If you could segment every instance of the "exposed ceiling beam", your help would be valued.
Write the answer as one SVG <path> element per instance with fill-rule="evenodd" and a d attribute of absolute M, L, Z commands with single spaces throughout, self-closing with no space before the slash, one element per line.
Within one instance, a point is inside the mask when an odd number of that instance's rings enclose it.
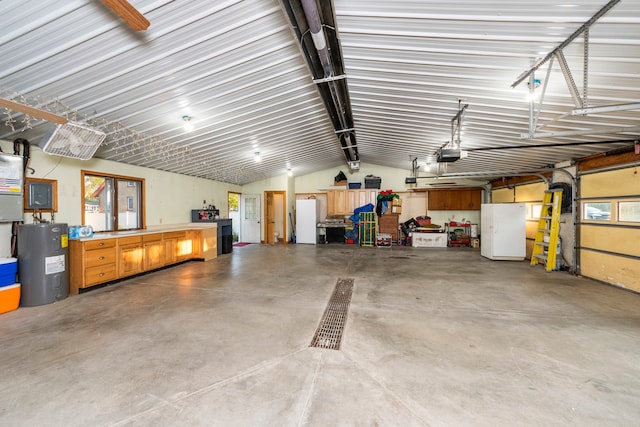
<path fill-rule="evenodd" d="M 150 22 L 134 7 L 126 0 L 101 0 L 104 4 L 124 21 L 128 26 L 137 31 L 144 31 L 150 26 Z"/>
<path fill-rule="evenodd" d="M 33 107 L 29 106 L 13 101 L 4 98 L 0 98 L 0 106 L 7 108 L 10 110 L 17 111 L 27 115 L 33 117 L 59 124 L 65 124 L 69 122 L 65 117 L 55 114 Z"/>

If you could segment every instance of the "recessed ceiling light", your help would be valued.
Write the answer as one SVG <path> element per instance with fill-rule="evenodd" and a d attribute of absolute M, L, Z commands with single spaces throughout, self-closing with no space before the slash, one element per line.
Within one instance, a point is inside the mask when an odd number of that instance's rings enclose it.
<path fill-rule="evenodd" d="M 191 116 L 187 115 L 183 115 L 182 118 L 185 131 L 189 132 L 193 131 L 194 128 L 192 120 L 193 119 Z"/>

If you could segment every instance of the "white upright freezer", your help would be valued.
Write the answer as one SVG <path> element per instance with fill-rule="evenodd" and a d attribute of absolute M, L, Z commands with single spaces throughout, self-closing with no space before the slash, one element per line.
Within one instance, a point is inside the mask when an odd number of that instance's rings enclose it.
<path fill-rule="evenodd" d="M 522 203 L 498 203 L 494 204 L 481 204 L 481 255 L 492 260 L 523 260 L 526 256 L 526 205 Z"/>
<path fill-rule="evenodd" d="M 302 200 L 296 200 L 296 243 L 309 244 L 317 244 L 317 226 L 320 215 L 320 207 L 317 199 L 304 199 Z"/>

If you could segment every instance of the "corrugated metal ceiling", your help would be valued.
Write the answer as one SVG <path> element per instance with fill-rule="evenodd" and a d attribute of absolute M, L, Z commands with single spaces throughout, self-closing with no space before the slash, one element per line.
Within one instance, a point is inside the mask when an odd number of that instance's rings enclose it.
<path fill-rule="evenodd" d="M 0 53 L 4 65 L 0 73 L 1 96 L 55 112 L 105 130 L 109 134 L 97 157 L 239 184 L 285 173 L 290 167 L 297 176 L 333 167 L 345 167 L 340 144 L 279 0 L 241 1 L 130 1 L 152 23 L 147 31 L 135 33 L 98 1 L 80 0 L 61 2 L 32 0 L 0 2 L 3 32 L 0 38 Z M 462 123 L 461 146 L 470 156 L 447 166 L 448 174 L 538 168 L 553 163 L 625 146 L 640 134 L 640 109 L 585 115 L 569 115 L 576 106 L 557 62 L 547 62 L 534 75 L 546 89 L 535 133 L 552 133 L 549 137 L 528 139 L 530 116 L 526 81 L 512 89 L 511 84 L 539 58 L 546 56 L 608 2 L 602 0 L 521 2 L 334 0 L 335 16 L 343 54 L 360 159 L 366 163 L 408 169 L 414 156 L 422 163 L 451 137 L 451 119 L 458 113 L 459 103 L 468 104 Z M 640 103 L 640 2 L 622 0 L 589 28 L 587 106 Z M 0 126 L 0 139 L 11 139 L 22 136 L 37 144 L 49 125 L 14 114 L 14 126 Z M 563 50 L 577 87 L 583 91 L 585 38 L 581 35 Z M 185 133 L 183 115 L 191 115 L 195 130 Z M 255 162 L 254 153 L 259 152 L 263 161 Z"/>

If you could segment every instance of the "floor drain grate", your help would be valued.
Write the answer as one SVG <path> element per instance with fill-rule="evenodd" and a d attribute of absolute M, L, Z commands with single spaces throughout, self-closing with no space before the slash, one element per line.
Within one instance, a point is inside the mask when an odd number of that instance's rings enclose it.
<path fill-rule="evenodd" d="M 348 310 L 351 298 L 354 280 L 352 279 L 339 279 L 312 340 L 310 347 L 339 350 L 343 333 L 347 318 Z"/>

